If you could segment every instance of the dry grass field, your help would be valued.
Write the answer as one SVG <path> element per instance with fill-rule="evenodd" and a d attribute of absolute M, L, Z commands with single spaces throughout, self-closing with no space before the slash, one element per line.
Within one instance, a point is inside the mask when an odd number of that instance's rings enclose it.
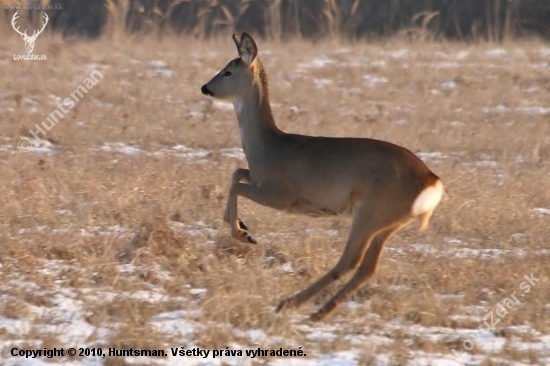
<path fill-rule="evenodd" d="M 77 364 L 98 365 L 550 365 L 550 46 L 534 41 L 501 45 L 413 44 L 400 40 L 375 44 L 306 43 L 297 41 L 286 44 L 259 41 L 260 57 L 267 70 L 274 114 L 279 126 L 287 132 L 317 135 L 374 137 L 402 145 L 417 153 L 446 184 L 446 194 L 424 234 L 412 224 L 387 243 L 376 277 L 325 320 L 314 324 L 307 317 L 339 287 L 334 286 L 301 309 L 274 314 L 278 301 L 300 290 L 328 271 L 340 257 L 350 224 L 346 218 L 311 218 L 280 213 L 240 199 L 240 214 L 259 243 L 251 246 L 234 241 L 222 220 L 231 174 L 236 167 L 245 167 L 233 106 L 204 97 L 199 88 L 237 54 L 230 37 L 206 42 L 170 38 L 68 43 L 45 34 L 38 39 L 34 54 L 47 54 L 47 61 L 13 61 L 13 53 L 24 53 L 22 39 L 11 32 L 0 44 L 0 157 L 2 162 L 0 220 L 0 363 L 7 365 Z M 163 349 L 170 357 L 67 357 L 27 359 L 10 355 L 12 349 L 65 348 Z M 20 152 L 17 144 L 49 116 L 96 69 L 104 76 L 29 152 Z M 172 357 L 170 348 L 211 350 L 302 349 L 306 357 L 254 357 L 238 356 Z M 526 275 L 535 277 L 526 293 Z"/>

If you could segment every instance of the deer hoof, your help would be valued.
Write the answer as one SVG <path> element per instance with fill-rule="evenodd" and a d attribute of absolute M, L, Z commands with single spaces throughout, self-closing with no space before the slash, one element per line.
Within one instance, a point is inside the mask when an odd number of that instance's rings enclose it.
<path fill-rule="evenodd" d="M 248 230 L 248 228 L 246 224 L 239 218 L 238 217 L 237 222 L 238 228 L 242 230 Z M 224 215 L 223 220 L 225 223 L 230 224 L 231 224 L 231 222 L 228 215 Z"/>
<path fill-rule="evenodd" d="M 232 236 L 236 239 L 242 242 L 247 243 L 253 244 L 257 244 L 257 242 L 248 232 L 248 231 L 238 228 L 233 234 Z"/>
<path fill-rule="evenodd" d="M 310 318 L 309 316 L 310 321 L 317 322 L 321 320 L 325 317 L 326 314 L 320 311 L 317 312 L 312 314 L 311 313 Z"/>
<path fill-rule="evenodd" d="M 253 244 L 257 244 L 257 241 L 250 235 L 245 231 L 244 232 L 246 233 L 245 238 L 246 236 L 246 241 L 249 243 Z"/>
<path fill-rule="evenodd" d="M 239 217 L 238 222 L 239 229 L 246 231 L 248 230 L 248 228 L 244 222 L 243 222 Z"/>
<path fill-rule="evenodd" d="M 297 305 L 293 297 L 292 297 L 281 301 L 278 305 L 275 311 L 277 313 L 284 309 L 288 309 L 296 307 Z"/>

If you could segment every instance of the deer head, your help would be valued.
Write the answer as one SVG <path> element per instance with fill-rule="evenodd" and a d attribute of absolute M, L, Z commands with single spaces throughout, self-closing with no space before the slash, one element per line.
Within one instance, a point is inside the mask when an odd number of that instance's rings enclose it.
<path fill-rule="evenodd" d="M 32 36 L 28 36 L 26 33 L 27 29 L 23 32 L 19 31 L 19 26 L 16 27 L 16 19 L 19 18 L 18 9 L 13 16 L 11 24 L 13 28 L 17 33 L 21 35 L 22 38 L 25 42 L 25 47 L 28 54 L 32 53 L 34 48 L 36 39 L 42 32 L 46 26 L 48 22 L 49 18 L 47 14 L 44 14 L 44 18 L 45 20 L 42 27 L 39 31 L 35 30 L 34 31 Z"/>
<path fill-rule="evenodd" d="M 262 70 L 262 66 L 256 61 L 258 53 L 258 49 L 254 40 L 248 33 L 244 32 L 240 39 L 234 34 L 233 39 L 236 45 L 239 57 L 231 61 L 211 80 L 201 88 L 203 94 L 233 102 L 236 100 L 243 100 L 252 91 L 252 87 Z"/>

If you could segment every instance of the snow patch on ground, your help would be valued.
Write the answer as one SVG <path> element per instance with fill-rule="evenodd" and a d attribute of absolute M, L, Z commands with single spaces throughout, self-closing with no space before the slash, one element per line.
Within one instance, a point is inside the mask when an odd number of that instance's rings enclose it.
<path fill-rule="evenodd" d="M 537 213 L 540 217 L 550 217 L 550 208 L 547 208 L 540 207 L 532 209 L 532 213 L 533 212 Z"/>
<path fill-rule="evenodd" d="M 198 148 L 191 148 L 181 144 L 170 147 L 160 147 L 153 151 L 147 151 L 139 147 L 133 146 L 118 142 L 114 143 L 106 143 L 93 150 L 96 152 L 105 152 L 133 156 L 175 157 L 190 161 L 194 161 L 198 163 L 206 163 L 208 159 L 212 157 L 214 153 L 218 153 L 222 156 L 228 158 L 240 160 L 244 160 L 245 156 L 242 148 L 223 148 L 216 151 L 209 150 Z"/>

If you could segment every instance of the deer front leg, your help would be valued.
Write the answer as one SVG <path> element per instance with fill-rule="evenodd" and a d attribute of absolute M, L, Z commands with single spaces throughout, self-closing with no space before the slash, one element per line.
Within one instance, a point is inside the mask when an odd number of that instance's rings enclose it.
<path fill-rule="evenodd" d="M 239 223 L 237 198 L 240 196 L 247 198 L 261 205 L 280 210 L 287 208 L 293 202 L 293 198 L 289 191 L 278 186 L 274 185 L 259 186 L 254 184 L 233 183 L 229 192 L 228 207 L 228 217 L 232 235 L 236 239 L 244 242 L 256 244 L 257 242 L 248 232 L 247 228 L 242 228 Z"/>
<path fill-rule="evenodd" d="M 242 169 L 240 168 L 235 170 L 232 176 L 232 185 L 239 183 L 243 181 L 250 183 L 251 181 L 250 173 L 248 169 Z M 227 223 L 231 225 L 229 217 L 229 212 L 230 200 L 228 199 L 224 213 L 223 219 Z M 238 223 L 239 229 L 247 231 L 249 229 L 244 222 L 238 217 Z"/>

